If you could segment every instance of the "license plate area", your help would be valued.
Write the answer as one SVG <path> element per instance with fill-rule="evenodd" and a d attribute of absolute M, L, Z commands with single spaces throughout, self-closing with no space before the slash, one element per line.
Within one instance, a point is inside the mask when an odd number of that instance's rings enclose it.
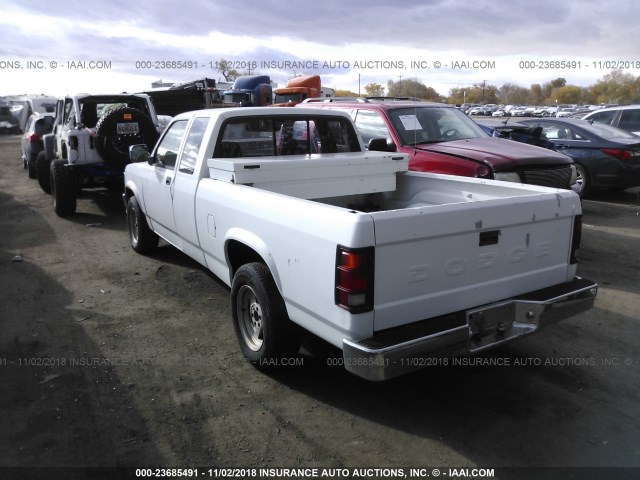
<path fill-rule="evenodd" d="M 467 319 L 469 331 L 469 349 L 472 354 L 485 349 L 495 344 L 503 342 L 509 339 L 531 333 L 537 329 L 537 320 L 538 316 L 530 307 L 515 301 L 511 301 L 489 307 L 467 311 Z"/>
<path fill-rule="evenodd" d="M 137 135 L 139 132 L 139 126 L 138 122 L 124 122 L 122 123 L 117 123 L 116 127 L 116 131 L 118 135 Z"/>

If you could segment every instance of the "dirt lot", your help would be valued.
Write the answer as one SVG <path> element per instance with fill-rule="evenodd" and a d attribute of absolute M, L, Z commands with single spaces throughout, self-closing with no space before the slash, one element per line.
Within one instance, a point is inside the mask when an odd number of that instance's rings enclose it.
<path fill-rule="evenodd" d="M 135 253 L 129 247 L 123 206 L 118 194 L 95 190 L 78 202 L 78 214 L 68 219 L 57 218 L 46 195 L 21 167 L 17 137 L 1 137 L 0 142 L 0 422 L 0 467 L 102 466 L 151 467 L 334 467 L 640 467 L 640 203 L 637 193 L 605 194 L 584 203 L 585 223 L 579 273 L 601 284 L 595 309 L 479 359 L 501 359 L 503 366 L 465 365 L 434 367 L 384 383 L 368 383 L 329 363 L 340 354 L 334 349 L 272 374 L 259 373 L 241 358 L 231 325 L 228 288 L 175 249 L 165 244 L 149 258 Z M 640 474 L 640 470 L 613 470 L 603 477 Z M 573 479 L 587 470 L 570 470 Z"/>

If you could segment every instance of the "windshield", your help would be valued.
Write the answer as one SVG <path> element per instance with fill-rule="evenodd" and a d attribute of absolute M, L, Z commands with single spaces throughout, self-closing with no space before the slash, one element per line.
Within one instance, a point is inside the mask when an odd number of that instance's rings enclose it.
<path fill-rule="evenodd" d="M 276 94 L 274 103 L 289 103 L 287 102 L 299 103 L 303 101 L 306 96 L 301 92 L 295 92 L 297 93 Z"/>
<path fill-rule="evenodd" d="M 224 97 L 224 102 L 244 104 L 246 102 L 251 102 L 251 93 L 225 93 L 223 99 Z"/>
<path fill-rule="evenodd" d="M 488 134 L 456 108 L 442 107 L 416 107 L 389 109 L 389 117 L 403 145 L 408 146 L 430 143 L 444 142 L 474 138 L 487 138 Z"/>

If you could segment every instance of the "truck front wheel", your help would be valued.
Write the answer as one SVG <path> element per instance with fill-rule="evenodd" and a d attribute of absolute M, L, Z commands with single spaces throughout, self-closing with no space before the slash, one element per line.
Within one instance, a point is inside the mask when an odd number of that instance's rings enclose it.
<path fill-rule="evenodd" d="M 151 252 L 158 246 L 159 238 L 157 234 L 150 229 L 146 217 L 142 211 L 134 195 L 128 200 L 127 207 L 127 216 L 131 246 L 138 253 L 143 254 Z"/>
<path fill-rule="evenodd" d="M 65 165 L 65 160 L 53 160 L 50 165 L 50 184 L 54 210 L 58 216 L 63 217 L 72 215 L 76 212 L 77 202 L 75 179 L 73 168 Z"/>
<path fill-rule="evenodd" d="M 239 268 L 234 276 L 231 293 L 231 303 L 234 328 L 242 353 L 253 365 L 262 370 L 267 370 L 279 365 L 279 359 L 289 356 L 296 356 L 299 352 L 300 340 L 297 328 L 288 317 L 284 302 L 266 265 L 257 262 L 243 265 Z"/>

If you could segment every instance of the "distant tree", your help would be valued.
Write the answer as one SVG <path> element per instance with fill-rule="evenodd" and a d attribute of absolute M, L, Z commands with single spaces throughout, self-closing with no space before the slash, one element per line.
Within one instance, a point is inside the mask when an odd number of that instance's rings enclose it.
<path fill-rule="evenodd" d="M 523 87 L 510 83 L 506 83 L 497 91 L 499 101 L 494 103 L 502 103 L 506 105 L 510 104 L 514 105 L 527 104 L 529 103 L 530 91 Z"/>
<path fill-rule="evenodd" d="M 582 96 L 582 90 L 580 87 L 573 85 L 565 85 L 558 88 L 554 88 L 552 91 L 552 95 L 558 103 L 571 104 L 579 104 Z"/>
<path fill-rule="evenodd" d="M 226 82 L 233 82 L 241 74 L 237 70 L 230 68 L 232 64 L 228 60 L 221 58 L 217 63 L 218 70 L 224 77 Z"/>
<path fill-rule="evenodd" d="M 535 105 L 543 105 L 544 95 L 543 96 L 542 86 L 539 84 L 532 84 L 530 87 L 530 100 L 528 103 Z"/>
<path fill-rule="evenodd" d="M 381 84 L 375 83 L 369 83 L 368 85 L 364 86 L 365 93 L 369 96 L 383 96 L 384 94 L 384 88 Z"/>
<path fill-rule="evenodd" d="M 396 81 L 388 80 L 387 85 L 387 96 L 397 97 L 400 96 L 405 96 L 416 97 L 425 100 L 438 102 L 442 102 L 443 98 L 436 90 L 431 87 L 429 87 L 418 81 L 410 79 Z"/>
<path fill-rule="evenodd" d="M 611 103 L 628 104 L 640 102 L 640 77 L 635 77 L 620 70 L 615 70 L 610 73 L 605 75 L 603 78 L 590 88 L 587 94 L 588 103 L 598 104 L 603 103 Z"/>
<path fill-rule="evenodd" d="M 359 95 L 360 94 L 351 91 L 349 90 L 339 89 L 334 91 L 334 96 L 339 97 L 358 97 Z"/>

